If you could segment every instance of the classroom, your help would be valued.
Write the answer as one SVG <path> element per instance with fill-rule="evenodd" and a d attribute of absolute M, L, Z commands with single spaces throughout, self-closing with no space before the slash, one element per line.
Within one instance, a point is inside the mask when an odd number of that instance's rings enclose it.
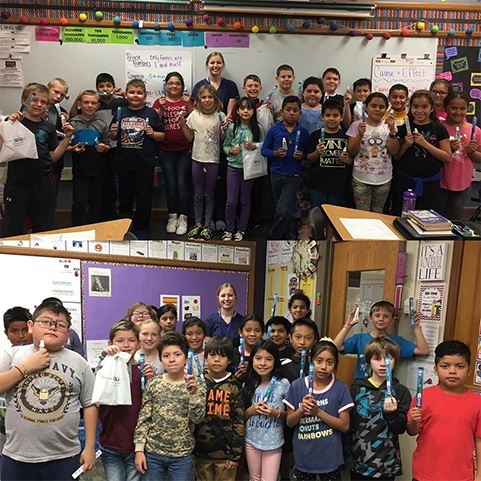
<path fill-rule="evenodd" d="M 258 314 L 266 323 L 273 315 L 286 317 L 290 323 L 297 319 L 288 301 L 300 292 L 311 302 L 309 316 L 329 348 L 318 355 L 347 347 L 350 337 L 366 335 L 372 330 L 371 307 L 382 299 L 394 306 L 388 333 L 401 336 L 413 346 L 409 356 L 395 367 L 394 398 L 403 392 L 402 432 L 399 441 L 403 469 L 386 479 L 413 480 L 413 457 L 417 439 L 411 430 L 415 411 L 406 426 L 406 400 L 420 396 L 427 403 L 426 391 L 437 386 L 441 367 L 435 367 L 434 348 L 444 340 L 458 339 L 470 348 L 471 360 L 464 359 L 465 383 L 456 391 L 481 393 L 481 243 L 475 240 L 455 239 L 334 241 L 268 240 L 268 233 L 248 234 L 241 243 L 223 242 L 219 235 L 203 243 L 165 233 L 168 216 L 164 190 L 153 190 L 153 218 L 163 219 L 155 237 L 120 242 L 97 239 L 93 241 L 66 237 L 51 241 L 0 241 L 0 313 L 17 304 L 33 312 L 44 298 L 55 296 L 63 301 L 82 344 L 88 368 L 95 368 L 109 345 L 109 329 L 115 320 L 134 315 L 129 305 L 138 311 L 167 304 L 177 305 L 177 332 L 194 314 L 204 319 L 224 313 L 217 289 L 225 283 L 235 288 L 235 310 L 230 303 L 229 314 Z M 61 104 L 68 111 L 80 90 L 94 88 L 96 74 L 109 71 L 122 87 L 132 76 L 146 78 L 149 103 L 160 97 L 166 75 L 173 69 L 182 72 L 188 91 L 206 75 L 205 59 L 211 51 L 220 51 L 225 59 L 225 76 L 242 88 L 242 79 L 251 72 L 261 76 L 264 96 L 275 86 L 275 68 L 286 63 L 294 67 L 297 82 L 311 75 L 320 76 L 325 69 L 334 65 L 342 74 L 340 93 L 351 87 L 357 78 L 372 78 L 387 93 L 394 70 L 415 90 L 418 75 L 427 89 L 433 77 L 451 78 L 471 94 L 470 120 L 481 117 L 476 75 L 481 69 L 478 56 L 480 37 L 477 3 L 458 0 L 397 3 L 381 0 L 373 4 L 302 1 L 250 0 L 242 2 L 165 0 L 157 2 L 78 2 L 67 0 L 38 6 L 22 0 L 1 5 L 0 33 L 11 50 L 0 46 L 0 111 L 5 115 L 18 110 L 22 85 L 33 80 L 45 83 L 54 76 L 68 79 L 70 98 Z M 251 416 L 249 424 L 281 426 L 296 412 L 298 387 L 303 396 L 315 395 L 312 415 L 303 414 L 297 442 L 341 433 L 338 421 L 358 410 L 345 387 L 349 400 L 333 417 L 317 407 L 330 404 L 317 383 L 302 370 L 306 382 L 284 391 L 285 401 Z M 72 193 L 71 164 L 66 158 L 57 207 L 57 227 L 69 226 Z M 356 375 L 356 356 L 341 354 L 332 383 L 350 387 Z M 95 468 L 81 477 L 91 481 L 119 481 L 125 478 L 107 469 L 109 450 L 105 445 Z M 186 420 L 178 416 L 185 399 L 201 397 L 184 387 L 182 366 L 182 390 L 169 410 L 180 432 Z M 329 471 L 333 479 L 356 479 L 356 471 L 340 471 L 338 464 L 324 471 L 296 472 L 297 479 L 312 479 Z M 248 402 L 270 400 L 269 385 L 284 390 L 282 379 L 259 377 L 264 383 Z M 468 458 L 468 472 L 473 461 L 460 440 L 455 460 L 446 449 L 435 457 L 440 466 Z M 128 406 L 102 406 L 105 424 L 128 419 Z M 311 457 L 338 460 L 339 448 L 319 441 Z M 26 386 L 29 379 L 46 379 L 15 363 L 16 385 Z M 63 330 L 58 317 L 42 321 L 51 331 Z M 11 352 L 11 340 L 0 332 L 0 352 Z M 239 466 L 235 475 L 225 479 L 255 479 Z M 447 481 L 415 470 L 419 481 Z M 54 406 L 38 424 L 60 417 Z M 294 444 L 294 459 L 306 467 L 306 459 Z M 375 390 L 384 395 L 388 377 L 385 373 Z M 264 463 L 247 455 L 249 470 Z M 135 454 L 128 467 L 145 469 Z M 190 475 L 168 472 L 171 479 L 192 479 Z M 66 402 L 53 390 L 49 402 Z M 214 475 L 197 472 L 198 479 L 215 480 Z M 335 341 L 341 333 L 347 345 L 340 348 Z M 145 388 L 154 395 L 155 377 Z M 141 393 L 132 399 L 139 413 Z M 143 373 L 132 377 L 141 387 Z M 46 468 L 44 480 L 51 474 L 54 464 Z M 136 473 L 131 479 L 153 479 Z M 42 326 L 32 324 L 35 337 Z M 35 351 L 42 349 L 34 336 Z M 453 445 L 458 433 L 453 425 Z M 468 203 L 469 214 L 477 205 Z M 467 436 L 469 444 L 479 436 Z M 292 472 L 281 480 L 294 479 Z M 456 420 L 465 418 L 451 411 Z M 33 464 L 20 458 L 18 464 Z M 386 358 L 388 346 L 379 356 Z M 70 408 L 62 404 L 62 415 Z M 155 413 L 162 415 L 160 402 Z M 330 456 L 318 456 L 327 449 Z M 413 356 L 415 348 L 424 352 Z M 93 466 L 91 457 L 84 463 Z"/>
<path fill-rule="evenodd" d="M 288 7 L 275 15 L 258 11 L 254 1 L 252 16 L 234 6 L 225 12 L 214 2 L 168 5 L 159 13 L 155 11 L 154 4 L 144 3 L 145 9 L 139 13 L 134 3 L 131 11 L 119 13 L 108 4 L 99 4 L 97 10 L 81 12 L 66 2 L 65 6 L 38 11 L 26 8 L 4 9 L 2 20 L 4 34 L 12 36 L 5 59 L 16 65 L 0 85 L 0 109 L 4 115 L 18 110 L 20 89 L 19 79 L 47 82 L 54 77 L 68 77 L 70 99 L 63 100 L 61 106 L 67 110 L 75 103 L 76 93 L 86 88 L 93 88 L 96 75 L 103 71 L 111 73 L 120 87 L 133 77 L 142 77 L 147 83 L 147 102 L 153 102 L 161 94 L 166 74 L 174 69 L 182 73 L 187 91 L 206 76 L 205 58 L 215 49 L 225 57 L 224 76 L 234 82 L 241 93 L 243 77 L 252 72 L 261 77 L 263 88 L 260 97 L 266 97 L 275 86 L 275 69 L 284 63 L 291 65 L 295 72 L 294 91 L 299 89 L 299 83 L 311 75 L 319 76 L 328 67 L 335 66 L 341 73 L 340 93 L 352 88 L 357 78 L 372 78 L 374 90 L 386 93 L 395 80 L 405 84 L 411 92 L 419 88 L 427 88 L 434 78 L 450 78 L 457 89 L 464 89 L 470 96 L 467 121 L 480 117 L 476 70 L 478 34 L 473 6 L 455 2 L 443 6 L 431 1 L 416 8 L 416 2 L 401 8 L 389 2 L 381 2 L 369 8 L 363 5 L 337 12 L 313 2 L 298 3 L 299 12 Z M 151 219 L 154 226 L 149 238 L 163 240 L 170 231 L 166 228 L 171 210 L 160 166 L 156 164 L 156 184 L 153 189 Z M 56 217 L 57 227 L 69 226 L 72 204 L 72 165 L 67 153 L 58 193 Z M 266 232 L 270 226 L 273 207 L 268 186 L 263 185 L 264 192 L 255 196 L 262 205 L 261 218 L 268 218 Z M 471 210 L 478 205 L 474 199 L 479 198 L 479 173 L 475 178 L 464 205 Z M 250 228 L 246 235 L 248 240 L 266 239 L 268 235 L 259 235 Z M 48 70 L 43 68 L 45 58 L 56 59 Z M 317 59 L 314 69 L 307 52 Z M 70 63 L 67 76 L 61 68 Z M 335 62 L 327 54 L 336 51 Z"/>
<path fill-rule="evenodd" d="M 433 348 L 444 339 L 458 338 L 469 345 L 473 354 L 468 385 L 475 392 L 481 389 L 481 379 L 478 375 L 480 299 L 479 294 L 481 252 L 479 241 L 420 241 L 384 241 L 320 242 L 311 248 L 311 253 L 319 253 L 313 276 L 303 276 L 302 267 L 291 261 L 296 244 L 285 241 L 269 241 L 261 257 L 255 255 L 258 245 L 246 242 L 249 252 L 244 252 L 240 264 L 234 259 L 230 265 L 225 263 L 226 254 L 217 258 L 218 262 L 200 262 L 190 255 L 192 246 L 175 246 L 178 253 L 174 256 L 166 241 L 130 241 L 130 250 L 117 255 L 104 243 L 105 254 L 100 254 L 93 247 L 66 251 L 7 246 L 0 247 L 0 262 L 11 275 L 2 277 L 1 289 L 4 294 L 0 305 L 2 313 L 16 303 L 32 310 L 44 298 L 50 295 L 61 298 L 75 320 L 73 325 L 83 341 L 90 365 L 97 364 L 94 359 L 105 345 L 109 324 L 125 313 L 127 306 L 138 300 L 159 305 L 169 301 L 188 308 L 179 309 L 178 330 L 188 317 L 189 308 L 197 304 L 202 319 L 218 308 L 215 291 L 225 280 L 236 286 L 238 312 L 256 312 L 267 320 L 273 313 L 289 317 L 288 299 L 299 288 L 311 301 L 312 318 L 317 325 L 320 333 L 334 339 L 355 306 L 360 305 L 361 323 L 353 329 L 353 335 L 369 331 L 368 317 L 370 306 L 379 299 L 390 300 L 398 311 L 392 331 L 410 340 L 414 338 L 409 322 L 408 300 L 412 297 L 422 314 L 421 325 L 430 349 L 430 355 L 400 362 L 396 375 L 412 392 L 416 392 L 416 373 L 419 366 L 424 369 L 426 387 L 437 383 L 433 368 Z M 404 475 L 398 479 L 411 479 L 411 454 L 415 446 L 413 438 L 405 434 L 400 437 Z M 354 376 L 355 359 L 342 355 L 336 377 L 350 385 Z M 103 276 L 106 280 L 100 293 L 94 286 L 94 278 Z M 100 465 L 89 479 L 104 480 Z M 1 347 L 5 350 L 7 341 L 2 334 Z M 437 266 L 436 270 L 426 271 L 426 266 Z"/>

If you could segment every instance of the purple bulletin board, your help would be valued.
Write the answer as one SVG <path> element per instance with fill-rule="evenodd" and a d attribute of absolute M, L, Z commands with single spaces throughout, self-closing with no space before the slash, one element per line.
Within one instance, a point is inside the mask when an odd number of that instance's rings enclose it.
<path fill-rule="evenodd" d="M 82 261 L 82 287 L 83 325 L 84 337 L 85 341 L 108 339 L 109 328 L 115 322 L 122 318 L 129 306 L 138 301 L 159 307 L 160 295 L 201 296 L 201 319 L 218 310 L 216 295 L 218 287 L 224 283 L 230 283 L 235 286 L 238 296 L 236 304 L 236 311 L 242 314 L 246 313 L 247 305 L 249 278 L 250 273 L 224 270 L 213 270 L 198 268 L 184 268 L 168 266 L 139 265 L 133 264 L 92 262 Z M 106 289 L 110 295 L 100 296 L 89 296 L 89 268 L 100 269 L 107 269 L 110 274 L 110 284 Z M 180 321 L 177 328 L 181 330 Z"/>

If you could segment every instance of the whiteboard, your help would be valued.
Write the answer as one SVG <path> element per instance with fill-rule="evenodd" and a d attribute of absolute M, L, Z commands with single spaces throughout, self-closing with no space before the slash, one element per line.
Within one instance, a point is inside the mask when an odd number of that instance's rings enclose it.
<path fill-rule="evenodd" d="M 424 89 L 428 90 L 431 83 L 435 78 L 435 60 L 431 60 L 422 58 L 418 58 L 415 56 L 400 57 L 380 58 L 373 58 L 372 63 L 372 72 L 371 77 L 373 90 L 384 93 L 387 97 L 390 86 L 397 84 L 403 84 L 408 88 L 410 97 L 414 91 Z"/>
<path fill-rule="evenodd" d="M 20 306 L 29 309 L 32 314 L 36 306 L 44 299 L 48 297 L 57 297 L 64 301 L 69 310 L 76 305 L 80 306 L 81 298 L 80 260 L 61 258 L 55 258 L 24 255 L 0 254 L 0 310 L 2 326 L 0 337 L 0 352 L 11 346 L 4 333 L 3 322 L 3 315 L 6 310 L 15 306 Z M 75 330 L 81 336 L 81 330 Z"/>
<path fill-rule="evenodd" d="M 354 37 L 336 35 L 250 34 L 250 48 L 225 48 L 219 49 L 225 57 L 226 65 L 224 76 L 236 82 L 240 91 L 244 76 L 254 73 L 262 78 L 263 90 L 261 97 L 265 97 L 274 85 L 275 71 L 279 65 L 287 63 L 295 69 L 296 81 L 301 81 L 311 75 L 320 76 L 325 68 L 334 66 L 341 72 L 342 78 L 341 92 L 360 77 L 371 77 L 371 59 L 385 52 L 392 56 L 407 52 L 409 56 L 422 56 L 428 52 L 432 58 L 436 58 L 437 38 L 392 38 L 387 41 L 379 36 L 368 42 L 362 35 Z M 35 42 L 34 26 L 24 26 L 25 30 L 32 33 L 31 50 L 29 54 L 17 54 L 23 58 L 25 83 L 34 81 L 46 83 L 53 77 L 61 77 L 66 79 L 70 86 L 70 100 L 61 104 L 68 109 L 79 91 L 86 88 L 95 88 L 95 76 L 101 72 L 110 72 L 120 86 L 125 86 L 125 51 L 130 50 L 151 50 L 156 48 L 149 46 L 110 44 L 84 44 L 45 42 Z M 188 87 L 206 76 L 205 59 L 210 51 L 202 47 L 189 47 L 192 57 L 192 79 L 186 79 Z M 7 114 L 17 110 L 19 106 L 21 88 L 0 88 L 0 110 Z M 185 50 L 185 48 L 169 46 L 169 50 Z M 160 52 L 167 47 L 158 46 Z"/>

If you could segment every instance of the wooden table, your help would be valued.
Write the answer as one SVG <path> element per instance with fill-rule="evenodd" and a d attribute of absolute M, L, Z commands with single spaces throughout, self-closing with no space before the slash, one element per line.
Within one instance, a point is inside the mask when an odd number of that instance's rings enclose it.
<path fill-rule="evenodd" d="M 100 223 L 91 224 L 73 227 L 59 229 L 45 232 L 36 233 L 34 235 L 71 233 L 95 230 L 95 240 L 100 241 L 122 241 L 126 233 L 129 229 L 132 221 L 131 219 L 117 219 L 119 220 L 108 221 Z M 30 234 L 23 235 L 5 238 L 1 238 L 0 241 L 4 240 L 30 240 Z"/>
<path fill-rule="evenodd" d="M 368 239 L 356 239 L 351 235 L 341 221 L 340 218 L 359 219 L 377 219 L 382 220 L 385 225 L 397 236 L 400 241 L 405 240 L 405 237 L 393 226 L 393 222 L 396 217 L 388 215 L 354 209 L 327 204 L 323 204 L 321 207 L 325 214 L 328 220 L 328 239 L 333 238 L 345 241 L 360 240 L 370 240 Z M 384 240 L 377 237 L 373 237 L 373 240 Z"/>

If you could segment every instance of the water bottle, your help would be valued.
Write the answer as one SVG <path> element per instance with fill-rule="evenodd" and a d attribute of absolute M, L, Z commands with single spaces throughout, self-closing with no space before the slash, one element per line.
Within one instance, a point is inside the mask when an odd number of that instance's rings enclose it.
<path fill-rule="evenodd" d="M 413 210 L 415 209 L 416 201 L 416 194 L 411 190 L 413 189 L 408 189 L 403 193 L 402 210 L 402 217 L 406 217 L 409 210 Z"/>

